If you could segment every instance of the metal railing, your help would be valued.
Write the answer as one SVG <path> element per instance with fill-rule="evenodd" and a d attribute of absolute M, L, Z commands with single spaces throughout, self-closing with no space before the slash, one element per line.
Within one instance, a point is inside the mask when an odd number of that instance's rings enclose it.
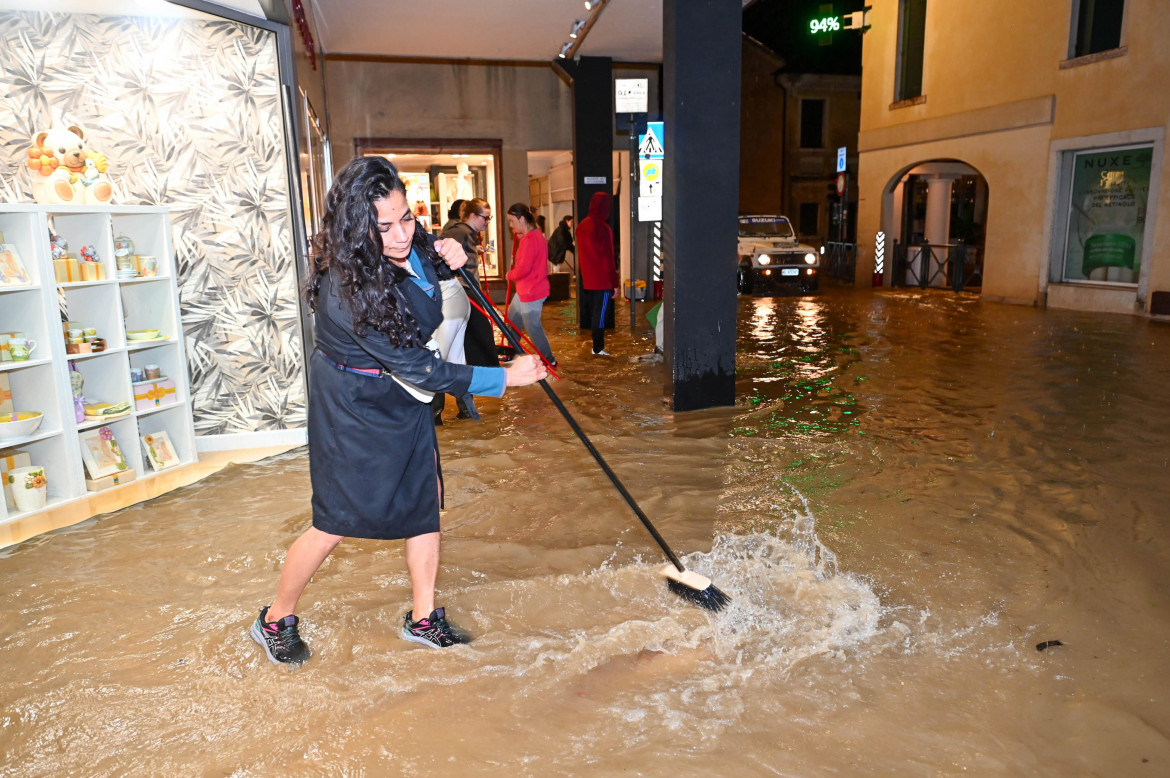
<path fill-rule="evenodd" d="M 982 287 L 983 264 L 982 247 L 968 245 L 960 241 L 952 244 L 931 244 L 927 243 L 907 245 L 895 242 L 891 286 L 918 287 L 924 289 L 928 287 L 949 287 L 955 291 L 961 291 L 967 287 Z"/>
<path fill-rule="evenodd" d="M 844 282 L 852 283 L 854 279 L 857 251 L 857 243 L 833 242 L 825 242 L 825 252 L 822 259 L 822 274 Z"/>

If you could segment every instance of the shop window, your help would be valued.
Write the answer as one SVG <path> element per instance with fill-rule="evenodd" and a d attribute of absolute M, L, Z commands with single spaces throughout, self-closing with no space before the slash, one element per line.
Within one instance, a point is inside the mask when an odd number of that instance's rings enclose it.
<path fill-rule="evenodd" d="M 1075 58 L 1113 49 L 1120 48 L 1125 0 L 1075 0 L 1074 5 L 1074 16 L 1072 49 L 1071 56 Z"/>
<path fill-rule="evenodd" d="M 800 236 L 813 236 L 819 234 L 819 204 L 815 202 L 809 203 L 801 203 L 799 210 L 799 232 Z"/>
<path fill-rule="evenodd" d="M 821 99 L 801 99 L 801 133 L 800 144 L 801 148 L 819 149 L 824 147 L 824 113 L 825 101 Z"/>
<path fill-rule="evenodd" d="M 439 142 L 368 138 L 361 138 L 357 142 L 358 154 L 387 156 L 396 166 L 407 188 L 407 200 L 420 223 L 435 235 L 440 234 L 455 201 L 481 197 L 492 208 L 493 218 L 481 236 L 479 278 L 501 279 L 506 268 L 497 247 L 501 238 L 500 225 L 507 226 L 497 202 L 499 171 L 499 147 L 493 144 L 472 145 L 475 141 L 463 141 L 469 145 L 461 148 L 451 148 Z"/>
<path fill-rule="evenodd" d="M 1056 281 L 1136 284 L 1140 276 L 1153 155 L 1152 145 L 1065 152 L 1060 169 L 1065 182 L 1061 192 L 1067 192 L 1065 211 L 1063 266 Z"/>
<path fill-rule="evenodd" d="M 895 102 L 907 100 L 922 96 L 925 23 L 927 0 L 900 0 L 898 49 Z"/>

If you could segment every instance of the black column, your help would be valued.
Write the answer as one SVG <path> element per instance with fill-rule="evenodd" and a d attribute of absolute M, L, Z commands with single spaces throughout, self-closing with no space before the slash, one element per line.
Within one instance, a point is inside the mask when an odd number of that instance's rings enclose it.
<path fill-rule="evenodd" d="M 573 160 L 575 175 L 576 225 L 587 216 L 591 197 L 596 192 L 613 193 L 612 162 L 614 130 L 614 113 L 611 58 L 602 57 L 582 57 L 574 62 L 560 63 L 560 68 L 571 77 L 573 92 Z M 578 314 L 580 327 L 588 326 L 581 303 L 582 295 L 578 294 Z M 611 227 L 616 222 L 617 206 L 615 201 L 611 214 Z M 612 305 L 607 316 L 606 327 L 613 327 Z M 582 289 L 578 262 L 578 290 Z M 615 248 L 615 262 L 618 255 Z"/>
<path fill-rule="evenodd" d="M 663 203 L 665 348 L 667 364 L 667 395 L 678 412 L 735 403 L 736 296 L 735 273 L 737 233 L 740 102 L 741 0 L 664 0 L 664 199 Z"/>

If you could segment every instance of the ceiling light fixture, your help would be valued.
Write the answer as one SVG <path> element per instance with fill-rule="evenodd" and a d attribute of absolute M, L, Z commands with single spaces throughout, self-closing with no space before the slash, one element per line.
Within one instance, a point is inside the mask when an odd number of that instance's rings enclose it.
<path fill-rule="evenodd" d="M 560 58 L 566 58 L 567 54 L 574 44 L 570 41 L 565 43 L 562 47 L 558 56 Z"/>
<path fill-rule="evenodd" d="M 584 0 L 584 6 L 585 10 L 589 11 L 593 9 L 594 3 L 590 0 Z"/>
<path fill-rule="evenodd" d="M 572 39 L 576 39 L 579 33 L 586 23 L 585 20 L 576 20 L 572 25 L 571 30 L 569 37 Z"/>

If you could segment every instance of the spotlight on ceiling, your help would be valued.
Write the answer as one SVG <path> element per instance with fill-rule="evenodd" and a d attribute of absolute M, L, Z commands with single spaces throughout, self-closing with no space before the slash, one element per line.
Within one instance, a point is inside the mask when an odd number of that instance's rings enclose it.
<path fill-rule="evenodd" d="M 589 11 L 593 9 L 596 4 L 596 0 L 584 0 L 584 4 L 585 10 Z"/>
<path fill-rule="evenodd" d="M 561 49 L 558 56 L 560 58 L 565 58 L 568 52 L 574 44 L 570 41 L 564 44 Z"/>
<path fill-rule="evenodd" d="M 576 20 L 572 25 L 571 30 L 569 36 L 572 39 L 576 39 L 578 35 L 586 23 L 584 20 Z"/>

